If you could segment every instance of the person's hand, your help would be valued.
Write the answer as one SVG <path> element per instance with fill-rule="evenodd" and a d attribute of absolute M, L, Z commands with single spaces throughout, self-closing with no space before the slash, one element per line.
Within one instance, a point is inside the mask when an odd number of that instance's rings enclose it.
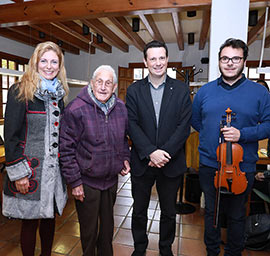
<path fill-rule="evenodd" d="M 23 177 L 25 178 L 22 178 L 18 180 L 15 181 L 15 185 L 17 190 L 18 191 L 23 194 L 24 194 L 28 193 L 30 184 L 29 183 L 29 178 L 27 177 Z"/>
<path fill-rule="evenodd" d="M 130 171 L 131 167 L 130 169 L 130 165 L 128 161 L 126 159 L 124 162 L 124 167 L 121 171 L 120 174 L 123 176 L 127 175 Z"/>
<path fill-rule="evenodd" d="M 169 162 L 171 158 L 171 156 L 166 151 L 158 149 L 159 150 L 156 150 L 150 154 L 150 161 L 148 165 L 152 167 L 154 167 L 161 168 L 165 166 L 165 164 Z"/>
<path fill-rule="evenodd" d="M 260 181 L 264 181 L 264 179 L 265 177 L 263 172 L 258 172 L 255 176 L 256 180 Z"/>
<path fill-rule="evenodd" d="M 224 126 L 226 127 L 221 128 L 221 132 L 223 132 L 223 134 L 225 141 L 234 142 L 238 142 L 240 138 L 240 131 L 237 129 L 233 127 L 228 127 Z"/>
<path fill-rule="evenodd" d="M 76 200 L 80 200 L 82 203 L 84 200 L 84 196 L 85 198 L 83 186 L 82 184 L 72 189 L 72 194 Z"/>

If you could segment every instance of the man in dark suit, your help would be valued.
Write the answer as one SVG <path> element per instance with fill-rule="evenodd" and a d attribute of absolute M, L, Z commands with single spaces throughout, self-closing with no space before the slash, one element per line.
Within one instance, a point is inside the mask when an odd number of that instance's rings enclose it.
<path fill-rule="evenodd" d="M 128 110 L 129 126 L 129 134 L 132 141 L 131 162 L 131 171 L 132 193 L 134 201 L 132 219 L 132 231 L 134 242 L 134 251 L 132 256 L 140 256 L 144 255 L 148 244 L 148 238 L 146 234 L 147 222 L 147 212 L 150 199 L 152 186 L 156 183 L 156 188 L 158 193 L 161 212 L 160 221 L 160 234 L 159 245 L 160 255 L 165 256 L 173 256 L 171 246 L 175 238 L 176 212 L 175 206 L 181 177 L 186 170 L 186 166 L 184 150 L 185 142 L 190 132 L 191 110 L 191 103 L 188 86 L 180 81 L 171 78 L 166 74 L 168 62 L 168 51 L 167 47 L 164 43 L 156 41 L 152 41 L 145 46 L 144 53 L 144 63 L 149 71 L 148 77 L 134 83 L 128 87 L 126 99 L 126 105 Z"/>

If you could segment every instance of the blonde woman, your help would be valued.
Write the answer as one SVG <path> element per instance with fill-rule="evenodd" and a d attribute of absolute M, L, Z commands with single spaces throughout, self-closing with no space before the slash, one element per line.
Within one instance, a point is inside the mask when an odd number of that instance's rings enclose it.
<path fill-rule="evenodd" d="M 5 184 L 3 196 L 3 215 L 12 218 L 17 218 L 22 220 L 21 232 L 21 249 L 24 256 L 34 256 L 37 228 L 39 225 L 39 231 L 41 243 L 41 256 L 51 255 L 55 226 L 55 213 L 61 215 L 67 199 L 66 188 L 61 176 L 59 168 L 58 155 L 58 145 L 59 141 L 58 137 L 60 116 L 64 106 L 64 100 L 68 94 L 68 88 L 63 54 L 60 48 L 52 42 L 46 42 L 38 44 L 29 62 L 29 67 L 23 76 L 20 82 L 13 85 L 9 90 L 5 116 L 4 131 L 7 178 Z"/>

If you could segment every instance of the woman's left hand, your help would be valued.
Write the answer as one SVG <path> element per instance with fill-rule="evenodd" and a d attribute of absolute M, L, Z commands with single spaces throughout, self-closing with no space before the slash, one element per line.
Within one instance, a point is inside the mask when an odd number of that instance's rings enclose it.
<path fill-rule="evenodd" d="M 16 188 L 20 193 L 24 194 L 28 193 L 29 189 L 29 178 L 27 177 L 23 177 L 25 178 L 22 178 L 18 180 L 15 181 L 15 184 Z"/>

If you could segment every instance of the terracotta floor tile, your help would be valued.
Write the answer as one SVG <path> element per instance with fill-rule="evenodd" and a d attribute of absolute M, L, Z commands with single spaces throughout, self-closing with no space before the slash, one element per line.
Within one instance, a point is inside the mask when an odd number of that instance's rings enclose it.
<path fill-rule="evenodd" d="M 114 256 L 130 256 L 133 251 L 133 240 L 131 230 L 131 221 L 133 200 L 131 194 L 131 188 L 130 175 L 123 177 L 119 175 L 118 192 L 116 202 L 114 209 L 114 220 L 115 222 L 113 244 L 114 250 Z M 199 209 L 199 204 L 192 204 L 197 208 L 194 213 L 185 215 L 177 214 L 176 219 L 176 237 L 172 249 L 175 256 L 206 256 L 204 241 L 203 240 L 204 224 L 204 218 Z M 62 216 L 56 216 L 56 230 L 52 256 L 81 256 L 82 252 L 79 234 L 79 225 L 74 200 L 69 190 L 69 199 Z M 4 217 L 0 213 L 0 256 L 21 256 L 21 251 L 19 243 L 21 222 L 18 220 L 11 220 Z M 159 256 L 158 244 L 159 236 L 159 226 L 160 210 L 156 188 L 154 186 L 152 190 L 151 200 L 149 204 L 147 230 L 148 231 L 149 243 L 146 256 Z M 261 252 L 244 250 L 243 256 L 270 256 L 270 252 L 263 251 Z M 38 234 L 35 255 L 40 256 L 40 242 Z M 222 245 L 221 247 L 222 255 L 224 250 Z"/>
<path fill-rule="evenodd" d="M 53 250 L 54 252 L 63 254 L 68 255 L 75 247 L 79 241 L 80 240 L 79 237 L 73 236 L 64 235 L 59 233 L 56 233 L 53 245 Z"/>
<path fill-rule="evenodd" d="M 63 226 L 55 232 L 57 233 L 65 235 L 75 236 L 76 237 L 80 237 L 80 231 L 79 222 L 75 221 L 69 221 L 65 222 Z"/>
<path fill-rule="evenodd" d="M 20 245 L 12 243 L 7 243 L 4 247 L 0 249 L 0 255 L 7 256 L 21 256 L 22 254 L 21 250 Z"/>
<path fill-rule="evenodd" d="M 133 202 L 133 199 L 129 197 L 126 197 L 118 196 L 116 200 L 115 206 L 116 205 L 121 205 L 128 206 L 132 206 Z"/>
<path fill-rule="evenodd" d="M 204 216 L 201 216 L 198 212 L 197 210 L 195 213 L 190 214 L 182 215 L 181 219 L 181 223 L 185 224 L 198 225 L 202 225 L 203 227 L 204 223 Z"/>
<path fill-rule="evenodd" d="M 159 244 L 158 246 L 159 240 L 159 234 L 149 233 L 148 237 L 149 241 L 148 248 L 146 249 L 157 251 L 159 251 Z M 175 240 L 172 246 L 172 252 L 175 254 L 173 255 L 177 255 L 178 245 L 178 239 L 175 239 Z"/>
<path fill-rule="evenodd" d="M 179 227 L 180 233 L 180 237 L 187 238 L 202 240 L 203 240 L 204 234 L 204 228 L 201 226 L 197 225 L 190 225 L 180 224 Z"/>
<path fill-rule="evenodd" d="M 133 240 L 131 230 L 124 229 L 120 228 L 115 238 L 114 239 L 114 243 L 120 244 L 124 245 L 133 246 Z"/>
<path fill-rule="evenodd" d="M 156 200 L 150 200 L 149 205 L 150 206 L 147 208 L 151 209 L 155 209 L 153 210 L 157 209 L 158 205 L 158 201 Z"/>
<path fill-rule="evenodd" d="M 9 241 L 16 238 L 16 237 L 20 235 L 21 221 L 15 220 L 6 220 L 6 223 L 2 224 L 0 230 L 0 240 L 5 241 Z"/>
<path fill-rule="evenodd" d="M 123 187 L 123 189 L 127 189 L 131 190 L 131 183 L 125 183 Z"/>
<path fill-rule="evenodd" d="M 118 193 L 119 197 L 120 196 L 132 197 L 131 192 L 131 190 L 123 189 L 121 189 Z"/>
<path fill-rule="evenodd" d="M 121 228 L 126 229 L 131 229 L 131 217 L 127 217 L 123 222 L 121 226 Z"/>
<path fill-rule="evenodd" d="M 179 238 L 179 248 L 178 253 L 181 255 L 190 256 L 194 256 L 196 255 L 201 256 L 205 256 L 206 254 L 205 246 L 203 241 L 201 240 L 197 240 L 185 238 Z"/>
<path fill-rule="evenodd" d="M 130 206 L 115 205 L 114 208 L 114 215 L 122 216 L 126 216 L 130 210 L 131 209 Z"/>
<path fill-rule="evenodd" d="M 134 249 L 133 247 L 120 244 L 116 243 L 114 243 L 113 246 L 114 255 L 117 256 L 130 256 L 132 253 Z"/>
<path fill-rule="evenodd" d="M 116 216 L 115 214 L 114 219 L 114 227 L 120 227 L 122 224 L 125 218 L 125 216 Z"/>
<path fill-rule="evenodd" d="M 69 254 L 69 256 L 81 256 L 82 254 L 82 250 L 81 243 L 79 240 Z"/>

